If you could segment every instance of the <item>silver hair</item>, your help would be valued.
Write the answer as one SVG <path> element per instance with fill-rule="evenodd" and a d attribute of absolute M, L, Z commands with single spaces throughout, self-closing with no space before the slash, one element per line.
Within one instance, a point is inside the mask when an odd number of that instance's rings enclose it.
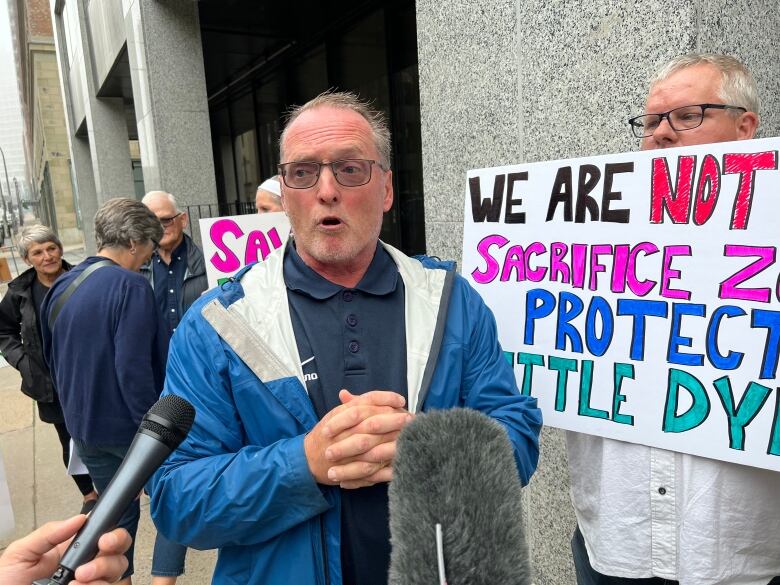
<path fill-rule="evenodd" d="M 141 201 L 143 204 L 147 205 L 150 200 L 156 197 L 160 197 L 161 196 L 167 199 L 173 206 L 176 212 L 180 212 L 175 198 L 173 194 L 163 191 L 150 191 L 144 195 Z"/>
<path fill-rule="evenodd" d="M 43 244 L 49 242 L 55 243 L 62 252 L 63 246 L 58 236 L 50 227 L 40 224 L 35 224 L 23 227 L 17 241 L 17 250 L 22 259 L 27 259 L 30 247 L 35 244 Z"/>
<path fill-rule="evenodd" d="M 95 238 L 98 251 L 107 248 L 130 248 L 133 243 L 159 242 L 163 234 L 163 229 L 159 220 L 149 208 L 140 201 L 130 198 L 121 197 L 109 199 L 101 205 L 95 216 Z"/>
<path fill-rule="evenodd" d="M 710 65 L 716 68 L 721 74 L 722 79 L 719 96 L 726 104 L 744 107 L 747 111 L 759 114 L 760 102 L 756 83 L 751 73 L 743 63 L 734 57 L 722 54 L 704 53 L 692 53 L 675 58 L 661 67 L 656 73 L 651 82 L 651 88 L 658 83 L 663 81 L 679 71 L 691 67 L 701 65 Z"/>
<path fill-rule="evenodd" d="M 373 140 L 379 155 L 379 161 L 385 169 L 390 169 L 392 157 L 391 134 L 386 115 L 382 112 L 373 108 L 371 103 L 362 99 L 356 93 L 331 90 L 327 90 L 301 106 L 294 107 L 289 111 L 286 124 L 280 138 L 280 160 L 284 161 L 284 154 L 283 149 L 288 130 L 292 124 L 302 113 L 315 108 L 324 106 L 353 111 L 363 117 L 367 122 L 372 130 Z"/>

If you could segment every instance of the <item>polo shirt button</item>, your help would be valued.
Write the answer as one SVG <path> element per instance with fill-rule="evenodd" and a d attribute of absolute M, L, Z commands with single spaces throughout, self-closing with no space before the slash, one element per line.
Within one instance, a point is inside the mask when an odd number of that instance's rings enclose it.
<path fill-rule="evenodd" d="M 356 341 L 351 341 L 348 346 L 350 352 L 355 353 L 359 351 L 360 347 L 358 342 Z"/>
<path fill-rule="evenodd" d="M 349 326 L 354 327 L 357 323 L 358 322 L 356 316 L 353 314 L 347 315 L 346 322 Z"/>
<path fill-rule="evenodd" d="M 658 492 L 661 495 L 665 495 L 667 492 L 666 488 L 664 487 L 659 487 Z"/>
<path fill-rule="evenodd" d="M 342 295 L 343 300 L 347 302 L 351 302 L 353 299 L 353 295 L 352 291 L 344 291 Z"/>

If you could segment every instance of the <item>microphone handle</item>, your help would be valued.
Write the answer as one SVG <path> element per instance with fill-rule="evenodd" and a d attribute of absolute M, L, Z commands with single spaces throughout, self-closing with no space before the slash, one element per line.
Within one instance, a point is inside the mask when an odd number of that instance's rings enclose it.
<path fill-rule="evenodd" d="M 160 440 L 157 435 L 151 432 L 147 435 L 142 428 L 136 435 L 124 459 L 114 477 L 99 498 L 87 521 L 74 538 L 60 561 L 60 566 L 51 578 L 36 581 L 34 585 L 63 585 L 72 581 L 77 567 L 93 559 L 98 553 L 98 539 L 105 533 L 115 528 L 119 520 L 153 473 L 171 453 L 172 449 Z"/>

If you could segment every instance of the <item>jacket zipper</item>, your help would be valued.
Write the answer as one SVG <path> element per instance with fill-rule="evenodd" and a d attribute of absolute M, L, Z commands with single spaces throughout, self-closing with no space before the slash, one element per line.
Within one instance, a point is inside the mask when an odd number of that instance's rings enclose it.
<path fill-rule="evenodd" d="M 330 585 L 328 557 L 324 518 L 320 515 L 320 533 L 322 549 L 322 553 L 323 567 L 325 579 L 325 585 Z"/>

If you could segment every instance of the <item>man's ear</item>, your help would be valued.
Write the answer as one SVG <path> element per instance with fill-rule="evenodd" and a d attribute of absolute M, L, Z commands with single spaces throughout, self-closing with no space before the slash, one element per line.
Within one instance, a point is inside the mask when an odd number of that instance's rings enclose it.
<path fill-rule="evenodd" d="M 754 112 L 746 112 L 741 114 L 741 115 L 737 122 L 737 135 L 739 140 L 748 140 L 754 138 L 759 124 L 759 116 Z"/>
<path fill-rule="evenodd" d="M 386 212 L 391 209 L 394 197 L 392 175 L 392 171 L 387 170 L 385 180 L 385 190 L 383 206 L 383 211 Z"/>
<path fill-rule="evenodd" d="M 182 215 L 182 229 L 186 229 L 189 223 L 189 217 L 187 212 L 183 210 Z"/>

